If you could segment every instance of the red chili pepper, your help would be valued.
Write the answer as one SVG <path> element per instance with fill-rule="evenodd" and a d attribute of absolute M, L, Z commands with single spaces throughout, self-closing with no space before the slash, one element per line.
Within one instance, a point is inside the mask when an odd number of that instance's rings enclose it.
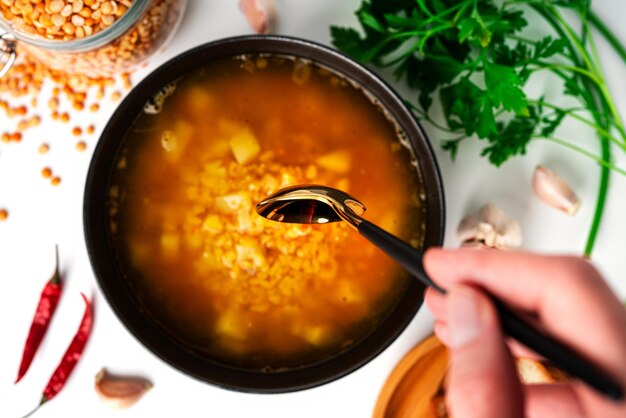
<path fill-rule="evenodd" d="M 49 324 L 58 304 L 62 289 L 62 284 L 60 280 L 58 253 L 58 247 L 56 247 L 56 261 L 55 272 L 42 291 L 25 345 L 21 362 L 17 378 L 15 383 L 19 382 L 29 369 L 35 354 L 48 328 Z"/>
<path fill-rule="evenodd" d="M 93 319 L 91 304 L 85 295 L 81 293 L 86 305 L 83 317 L 80 326 L 57 368 L 51 377 L 44 391 L 40 404 L 42 404 L 54 398 L 60 392 L 80 358 L 91 332 Z"/>

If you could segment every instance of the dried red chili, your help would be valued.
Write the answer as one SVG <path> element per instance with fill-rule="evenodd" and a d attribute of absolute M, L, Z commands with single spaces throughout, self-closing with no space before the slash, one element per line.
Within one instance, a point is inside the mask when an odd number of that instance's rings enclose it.
<path fill-rule="evenodd" d="M 81 293 L 85 303 L 85 311 L 78 330 L 75 335 L 70 345 L 66 351 L 60 363 L 50 379 L 43 393 L 40 405 L 54 398 L 60 392 L 80 358 L 91 332 L 93 319 L 91 304 L 85 295 Z"/>
<path fill-rule="evenodd" d="M 28 370 L 31 364 L 35 354 L 48 328 L 49 324 L 58 304 L 62 289 L 62 285 L 59 271 L 58 250 L 58 246 L 56 249 L 56 261 L 55 272 L 42 291 L 25 345 L 21 362 L 17 378 L 15 383 L 19 382 Z"/>
<path fill-rule="evenodd" d="M 81 293 L 86 306 L 80 325 L 71 343 L 65 353 L 60 363 L 54 372 L 45 388 L 40 402 L 37 407 L 22 418 L 27 418 L 34 414 L 43 404 L 52 399 L 61 391 L 81 356 L 90 335 L 92 327 L 93 317 L 91 304 L 85 295 Z"/>

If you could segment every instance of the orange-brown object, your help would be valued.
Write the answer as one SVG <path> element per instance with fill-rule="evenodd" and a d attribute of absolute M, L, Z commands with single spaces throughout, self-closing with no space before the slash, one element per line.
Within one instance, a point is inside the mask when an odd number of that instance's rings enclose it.
<path fill-rule="evenodd" d="M 59 101 L 58 97 L 54 97 L 48 100 L 48 106 L 52 111 L 57 110 L 59 105 Z"/>
<path fill-rule="evenodd" d="M 76 145 L 76 149 L 81 152 L 86 150 L 87 146 L 86 142 L 84 141 L 78 141 Z"/>
<path fill-rule="evenodd" d="M 95 386 L 96 392 L 103 403 L 111 409 L 116 410 L 126 409 L 136 403 L 146 392 L 152 388 L 153 384 L 144 378 L 133 376 L 117 376 L 109 374 L 104 368 L 96 375 L 95 382 Z"/>
<path fill-rule="evenodd" d="M 123 73 L 122 75 L 122 79 L 124 86 L 124 87 L 126 90 L 130 90 L 132 87 L 132 82 L 130 73 Z"/>
<path fill-rule="evenodd" d="M 0 221 L 4 221 L 8 218 L 8 214 L 9 215 L 7 210 L 3 208 L 4 209 L 0 209 Z"/>
<path fill-rule="evenodd" d="M 448 350 L 434 335 L 425 339 L 412 349 L 398 364 L 389 376 L 380 393 L 373 414 L 373 418 L 433 418 L 437 417 L 432 401 L 440 388 L 448 367 Z"/>

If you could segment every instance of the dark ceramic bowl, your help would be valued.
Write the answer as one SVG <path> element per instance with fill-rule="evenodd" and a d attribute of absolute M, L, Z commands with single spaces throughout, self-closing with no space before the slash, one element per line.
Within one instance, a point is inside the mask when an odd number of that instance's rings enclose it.
<path fill-rule="evenodd" d="M 121 104 L 108 123 L 95 150 L 88 174 L 84 200 L 84 223 L 87 248 L 96 278 L 107 300 L 121 321 L 140 342 L 160 358 L 190 376 L 225 388 L 249 392 L 272 393 L 295 391 L 320 385 L 337 379 L 359 368 L 371 360 L 392 343 L 411 321 L 422 304 L 424 287 L 416 280 L 412 283 L 400 301 L 382 323 L 360 342 L 328 360 L 307 366 L 272 372 L 236 368 L 216 362 L 183 346 L 172 338 L 142 311 L 123 276 L 117 263 L 108 229 L 108 219 L 106 201 L 110 178 L 120 149 L 128 131 L 142 111 L 145 103 L 159 88 L 195 69 L 216 59 L 244 54 L 267 53 L 305 58 L 327 67 L 357 83 L 376 98 L 381 105 L 391 113 L 410 142 L 425 186 L 426 218 L 425 247 L 442 244 L 444 225 L 444 195 L 436 160 L 425 134 L 399 96 L 377 76 L 353 60 L 330 48 L 305 40 L 279 36 L 247 36 L 220 40 L 200 46 L 178 56 L 157 69 L 137 86 Z"/>

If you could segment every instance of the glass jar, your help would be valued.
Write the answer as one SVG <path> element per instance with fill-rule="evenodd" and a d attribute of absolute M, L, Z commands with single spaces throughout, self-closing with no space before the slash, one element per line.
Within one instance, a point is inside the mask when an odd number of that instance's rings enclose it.
<path fill-rule="evenodd" d="M 188 0 L 37 0 L 0 0 L 0 25 L 7 33 L 0 36 L 0 54 L 4 53 L 4 59 L 0 58 L 0 66 L 9 67 L 15 59 L 15 52 L 23 51 L 53 70 L 93 77 L 108 77 L 131 71 L 166 45 L 178 28 Z M 0 67 L 0 77 L 3 71 Z"/>

